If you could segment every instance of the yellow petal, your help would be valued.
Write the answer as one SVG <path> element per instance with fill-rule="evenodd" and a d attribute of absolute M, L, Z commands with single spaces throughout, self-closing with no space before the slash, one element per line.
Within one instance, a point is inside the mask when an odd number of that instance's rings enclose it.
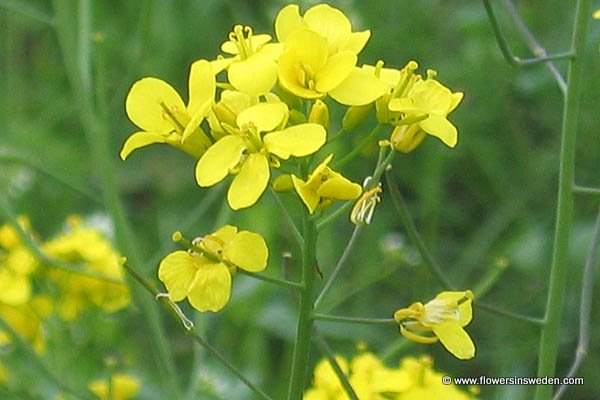
<path fill-rule="evenodd" d="M 4 266 L 0 266 L 0 302 L 15 306 L 24 304 L 31 298 L 31 283 L 28 276 L 11 273 L 11 272 L 4 268 Z"/>
<path fill-rule="evenodd" d="M 275 22 L 275 30 L 277 38 L 280 42 L 284 42 L 291 32 L 306 27 L 306 24 L 300 15 L 299 10 L 299 6 L 295 4 L 290 4 L 281 9 L 277 15 Z"/>
<path fill-rule="evenodd" d="M 135 150 L 152 144 L 159 143 L 166 143 L 167 141 L 165 137 L 161 135 L 156 133 L 146 132 L 141 131 L 133 134 L 126 140 L 120 153 L 120 158 L 124 160 Z"/>
<path fill-rule="evenodd" d="M 238 164 L 245 149 L 244 141 L 239 137 L 231 135 L 222 138 L 208 149 L 203 155 L 197 163 L 195 172 L 197 182 L 200 186 L 205 187 L 211 186 L 222 180 L 228 175 L 229 171 Z"/>
<path fill-rule="evenodd" d="M 277 65 L 272 58 L 257 53 L 242 61 L 235 62 L 231 64 L 228 70 L 228 78 L 231 84 L 238 90 L 249 94 L 253 96 L 258 96 L 269 92 L 273 87 L 277 80 Z"/>
<path fill-rule="evenodd" d="M 344 41 L 340 42 L 340 50 L 349 50 L 357 54 L 363 49 L 369 39 L 371 34 L 370 30 L 367 30 L 359 32 L 354 32 L 347 36 Z"/>
<path fill-rule="evenodd" d="M 165 82 L 156 78 L 148 77 L 135 82 L 130 90 L 126 100 L 126 112 L 131 121 L 143 130 L 161 133 L 167 133 L 173 130 L 173 124 L 171 120 L 166 117 L 161 103 L 171 110 L 175 114 L 180 113 L 185 111 L 185 106 L 182 99 L 172 86 Z"/>
<path fill-rule="evenodd" d="M 226 225 L 216 230 L 212 235 L 217 237 L 224 243 L 230 242 L 232 240 L 236 237 L 238 229 L 234 226 L 230 225 Z"/>
<path fill-rule="evenodd" d="M 457 144 L 457 139 L 458 135 L 456 127 L 443 116 L 433 114 L 424 120 L 419 122 L 419 126 L 427 133 L 440 139 L 443 143 L 452 148 Z"/>
<path fill-rule="evenodd" d="M 286 117 L 288 112 L 287 106 L 284 103 L 281 102 L 277 103 L 260 103 L 246 109 L 239 114 L 236 120 L 238 127 L 243 129 L 247 125 L 252 124 L 257 128 L 259 132 L 265 132 L 272 131 L 282 123 Z"/>
<path fill-rule="evenodd" d="M 205 103 L 214 101 L 215 92 L 216 86 L 214 73 L 209 61 L 205 60 L 198 60 L 192 64 L 189 77 L 189 102 L 187 107 L 188 113 L 192 119 L 195 117 L 197 113 L 201 112 L 204 116 L 208 113 L 208 109 Z"/>
<path fill-rule="evenodd" d="M 229 58 L 218 58 L 215 60 L 210 61 L 213 72 L 215 75 L 228 68 L 231 63 L 237 59 L 237 57 L 233 57 Z"/>
<path fill-rule="evenodd" d="M 241 231 L 229 242 L 224 246 L 223 256 L 229 261 L 241 268 L 247 271 L 254 272 L 262 271 L 266 267 L 268 255 L 268 248 L 262 236 L 256 233 L 245 231 Z"/>
<path fill-rule="evenodd" d="M 306 84 L 304 77 L 305 73 L 301 69 L 299 59 L 299 57 L 293 49 L 283 53 L 278 61 L 278 79 L 282 87 L 291 93 L 299 97 L 307 99 L 312 99 L 322 97 L 326 94 L 325 93 L 321 93 Z"/>
<path fill-rule="evenodd" d="M 457 323 L 455 321 L 451 322 L 447 322 L 433 327 L 433 331 L 447 350 L 456 357 L 462 360 L 473 358 L 475 354 L 475 346 L 467 332 Z"/>
<path fill-rule="evenodd" d="M 231 274 L 225 265 L 221 263 L 210 263 L 202 266 L 198 271 L 190 288 L 190 292 L 188 296 L 188 300 L 191 305 L 198 310 L 203 312 L 208 311 L 216 312 L 223 308 L 229 300 L 231 291 Z"/>
<path fill-rule="evenodd" d="M 378 98 L 384 95 L 389 90 L 387 85 L 373 75 L 359 68 L 354 68 L 347 78 L 339 85 L 329 92 L 330 96 L 341 104 L 352 106 L 362 106 L 373 102 Z"/>
<path fill-rule="evenodd" d="M 339 86 L 342 82 L 348 78 L 354 69 L 357 61 L 357 55 L 349 51 L 343 51 L 329 57 L 325 65 L 317 72 L 315 77 L 316 83 L 316 89 L 318 92 L 327 93 Z"/>
<path fill-rule="evenodd" d="M 307 10 L 304 16 L 304 20 L 310 29 L 318 33 L 323 37 L 327 38 L 328 42 L 335 43 L 351 33 L 351 24 L 349 20 L 341 11 L 326 4 L 318 4 Z"/>
<path fill-rule="evenodd" d="M 230 207 L 234 210 L 248 207 L 255 204 L 266 188 L 270 175 L 270 171 L 267 158 L 263 154 L 257 153 L 250 153 L 244 162 L 239 172 L 234 179 L 229 189 L 227 197 Z"/>
<path fill-rule="evenodd" d="M 315 190 L 310 187 L 307 183 L 293 175 L 292 176 L 292 181 L 295 189 L 298 194 L 308 209 L 310 214 L 313 214 L 319 204 L 320 198 L 317 194 Z"/>
<path fill-rule="evenodd" d="M 166 287 L 169 294 L 170 299 L 176 302 L 182 300 L 188 296 L 190 286 L 194 279 L 198 266 L 202 267 L 198 256 L 194 256 L 186 251 L 176 251 L 166 256 L 160 263 L 158 271 L 158 277 Z"/>
<path fill-rule="evenodd" d="M 320 197 L 337 199 L 342 200 L 349 200 L 358 198 L 362 192 L 362 186 L 352 182 L 343 176 L 339 175 L 339 176 L 329 179 L 322 184 L 317 191 L 317 193 Z"/>
<path fill-rule="evenodd" d="M 321 125 L 313 123 L 306 123 L 304 124 L 296 125 L 277 132 L 270 133 L 264 136 L 263 142 L 269 153 L 274 154 L 283 159 L 287 159 L 291 156 L 299 157 L 308 155 L 317 151 L 322 147 L 326 140 L 326 131 Z"/>

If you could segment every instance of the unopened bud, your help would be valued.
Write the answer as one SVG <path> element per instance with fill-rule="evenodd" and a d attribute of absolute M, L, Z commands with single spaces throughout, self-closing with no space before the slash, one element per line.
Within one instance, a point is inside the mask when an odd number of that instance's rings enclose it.
<path fill-rule="evenodd" d="M 367 104 L 369 105 L 357 106 L 353 106 L 349 107 L 344 116 L 342 120 L 342 127 L 345 131 L 349 131 L 355 128 L 365 121 L 367 118 L 373 104 Z"/>
<path fill-rule="evenodd" d="M 276 192 L 288 192 L 293 190 L 293 184 L 292 180 L 291 175 L 287 174 L 282 174 L 284 175 L 280 175 L 273 180 L 272 187 Z"/>
<path fill-rule="evenodd" d="M 426 134 L 423 130 L 422 131 L 417 123 L 412 125 L 404 126 L 400 126 L 396 127 L 392 133 L 391 138 L 391 142 L 395 150 L 406 153 L 412 152 L 415 148 L 419 146 L 424 139 Z"/>
<path fill-rule="evenodd" d="M 327 130 L 329 126 L 329 121 L 330 119 L 328 105 L 318 98 L 313 105 L 309 114 L 308 122 L 318 124 L 322 126 Z"/>

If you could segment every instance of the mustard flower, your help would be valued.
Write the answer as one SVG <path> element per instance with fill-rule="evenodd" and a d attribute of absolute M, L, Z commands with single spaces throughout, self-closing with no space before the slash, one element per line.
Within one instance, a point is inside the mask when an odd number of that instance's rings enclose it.
<path fill-rule="evenodd" d="M 31 275 L 36 269 L 38 265 L 38 261 L 22 242 L 17 232 L 12 226 L 7 224 L 0 227 L 0 302 L 15 306 L 27 303 L 31 297 L 32 291 Z M 24 229 L 29 230 L 29 223 L 25 217 L 19 217 L 18 222 Z"/>
<path fill-rule="evenodd" d="M 277 65 L 276 61 L 282 51 L 282 45 L 278 43 L 269 43 L 272 36 L 265 34 L 254 35 L 252 28 L 236 25 L 229 35 L 229 40 L 223 43 L 221 47 L 221 51 L 233 56 L 229 58 L 220 58 L 212 62 L 215 73 L 226 67 L 229 82 L 235 89 L 253 96 L 258 96 L 268 93 L 273 87 L 277 81 Z"/>
<path fill-rule="evenodd" d="M 83 222 L 79 217 L 73 216 L 68 221 L 68 231 L 43 244 L 43 251 L 51 257 L 64 262 L 81 265 L 81 273 L 57 268 L 50 268 L 47 273 L 49 280 L 57 286 L 57 313 L 62 319 L 71 320 L 76 318 L 92 304 L 107 312 L 115 312 L 129 305 L 131 298 L 130 290 L 125 281 L 125 272 L 122 266 L 122 258 L 114 249 L 111 244 L 97 229 L 85 226 Z"/>
<path fill-rule="evenodd" d="M 260 103 L 243 110 L 236 118 L 236 125 L 232 130 L 232 134 L 223 137 L 209 148 L 200 159 L 196 167 L 196 180 L 201 187 L 212 186 L 221 181 L 230 173 L 236 174 L 228 191 L 227 200 L 232 209 L 236 210 L 253 205 L 263 193 L 270 178 L 270 166 L 278 167 L 281 159 L 286 160 L 291 156 L 299 157 L 309 155 L 319 150 L 326 140 L 326 131 L 322 126 L 314 123 L 306 123 L 284 128 L 288 118 L 288 107 L 282 103 Z"/>
<path fill-rule="evenodd" d="M 285 45 L 278 61 L 278 70 L 279 82 L 284 89 L 301 98 L 314 99 L 329 95 L 341 104 L 353 106 L 364 105 L 372 102 L 385 93 L 385 87 L 378 79 L 356 67 L 357 55 L 363 48 L 370 35 L 370 31 L 352 32 L 350 21 L 342 12 L 326 4 L 320 4 L 310 8 L 301 18 L 298 5 L 288 5 L 279 12 L 275 24 L 277 39 Z"/>
<path fill-rule="evenodd" d="M 427 79 L 418 79 L 411 87 L 405 97 L 396 97 L 390 100 L 388 105 L 389 111 L 402 113 L 404 118 L 417 120 L 414 124 L 397 126 L 392 135 L 391 140 L 394 147 L 400 151 L 412 151 L 420 142 L 424 136 L 421 131 L 436 137 L 451 148 L 456 145 L 458 137 L 457 129 L 447 118 L 448 114 L 454 110 L 463 98 L 463 93 L 459 92 L 454 93 L 435 79 L 436 71 L 429 70 Z"/>
<path fill-rule="evenodd" d="M 52 313 L 53 307 L 50 299 L 44 296 L 38 295 L 31 298 L 27 303 L 14 306 L 9 304 L 0 303 L 0 318 L 8 324 L 14 332 L 15 332 L 23 339 L 32 344 L 33 347 L 37 353 L 42 354 L 46 348 L 46 341 L 42 324 L 43 320 Z M 12 342 L 10 334 L 0 328 L 0 346 L 7 344 Z"/>
<path fill-rule="evenodd" d="M 105 380 L 95 380 L 88 384 L 88 388 L 101 400 L 125 400 L 130 399 L 137 395 L 141 385 L 138 379 L 129 375 L 121 373 L 118 373 L 111 376 L 109 383 Z"/>
<path fill-rule="evenodd" d="M 600 19 L 600 9 L 596 10 L 593 14 L 593 18 L 596 19 Z"/>
<path fill-rule="evenodd" d="M 214 74 L 211 64 L 205 60 L 198 60 L 191 65 L 188 84 L 189 100 L 187 107 L 175 89 L 170 85 L 162 80 L 151 77 L 144 78 L 134 83 L 128 94 L 126 101 L 126 111 L 129 119 L 142 130 L 135 132 L 126 140 L 120 153 L 120 157 L 124 160 L 136 149 L 157 143 L 166 143 L 188 153 L 197 158 L 210 146 L 211 142 L 199 125 L 208 114 L 213 103 L 216 86 Z"/>
<path fill-rule="evenodd" d="M 218 311 L 226 305 L 230 298 L 232 279 L 232 275 L 237 267 L 250 272 L 260 272 L 266 267 L 268 256 L 268 249 L 264 240 L 259 234 L 247 231 L 239 231 L 235 226 L 227 225 L 211 234 L 193 241 L 193 248 L 189 251 L 176 251 L 166 256 L 159 265 L 158 277 L 166 285 L 170 300 L 177 302 L 187 298 L 190 304 L 200 311 Z"/>
<path fill-rule="evenodd" d="M 470 337 L 463 327 L 469 324 L 472 319 L 472 312 L 473 292 L 468 291 L 446 291 L 439 294 L 432 300 L 424 305 L 420 302 L 413 303 L 409 307 L 397 310 L 394 314 L 394 318 L 399 325 L 402 335 L 409 339 L 419 343 L 430 344 L 440 341 L 449 352 L 459 359 L 469 359 L 475 356 L 475 347 Z M 424 333 L 432 333 L 432 335 Z"/>
<path fill-rule="evenodd" d="M 296 191 L 312 215 L 318 208 L 325 209 L 336 200 L 350 200 L 358 198 L 362 192 L 362 186 L 355 184 L 327 166 L 333 157 L 331 153 L 322 163 L 318 165 L 305 181 L 293 175 L 291 178 Z"/>

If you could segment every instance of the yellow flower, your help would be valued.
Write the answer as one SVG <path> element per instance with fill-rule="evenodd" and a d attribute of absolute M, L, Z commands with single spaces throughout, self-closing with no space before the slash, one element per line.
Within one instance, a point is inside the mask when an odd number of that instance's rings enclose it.
<path fill-rule="evenodd" d="M 129 375 L 121 373 L 118 373 L 111 376 L 109 383 L 105 380 L 97 380 L 88 384 L 88 388 L 101 400 L 126 400 L 134 397 L 139 391 L 141 385 L 138 379 Z"/>
<path fill-rule="evenodd" d="M 282 51 L 282 45 L 278 43 L 268 43 L 272 37 L 266 34 L 254 35 L 252 29 L 237 24 L 229 35 L 229 40 L 222 44 L 221 51 L 234 56 L 229 58 L 220 58 L 212 62 L 215 73 L 226 67 L 228 80 L 235 89 L 253 96 L 258 96 L 269 92 L 277 81 L 277 65 L 276 61 Z"/>
<path fill-rule="evenodd" d="M 412 139 L 422 131 L 438 138 L 445 144 L 451 148 L 456 145 L 458 133 L 456 127 L 447 120 L 447 115 L 455 109 L 463 98 L 463 93 L 459 92 L 453 93 L 434 78 L 436 72 L 429 70 L 427 80 L 418 79 L 412 86 L 405 97 L 396 97 L 390 100 L 388 105 L 389 111 L 402 113 L 405 119 L 414 119 L 418 121 L 413 124 L 396 126 L 391 138 L 392 144 L 400 151 L 410 151 L 418 145 L 424 136 L 415 145 Z M 407 136 L 411 139 L 407 147 L 403 146 Z M 413 128 L 414 125 L 419 129 Z"/>
<path fill-rule="evenodd" d="M 67 232 L 44 244 L 43 249 L 45 253 L 58 260 L 75 264 L 81 264 L 82 273 L 72 272 L 64 269 L 52 268 L 48 270 L 48 277 L 58 288 L 57 312 L 61 318 L 69 320 L 76 318 L 91 304 L 95 305 L 107 312 L 115 312 L 127 306 L 131 300 L 129 288 L 125 282 L 125 275 L 120 256 L 98 230 L 84 226 L 81 220 L 77 217 L 71 217 L 68 222 L 70 227 Z"/>
<path fill-rule="evenodd" d="M 32 344 L 34 349 L 40 354 L 44 352 L 46 347 L 44 332 L 42 325 L 42 320 L 52 313 L 52 305 L 49 298 L 42 296 L 35 296 L 28 301 L 28 303 L 15 306 L 7 304 L 0 303 L 0 318 L 4 321 L 22 338 Z M 0 328 L 0 346 L 4 345 L 11 342 L 11 335 Z"/>
<path fill-rule="evenodd" d="M 449 352 L 459 359 L 469 359 L 475 356 L 475 347 L 468 333 L 462 328 L 472 321 L 472 312 L 473 292 L 468 291 L 448 291 L 440 293 L 435 298 L 424 305 L 420 302 L 414 303 L 407 308 L 400 309 L 395 312 L 394 318 L 399 324 L 402 335 L 419 343 L 431 344 L 440 341 Z M 432 332 L 434 336 L 422 334 L 426 332 Z"/>
<path fill-rule="evenodd" d="M 385 86 L 375 77 L 356 67 L 357 55 L 363 48 L 370 35 L 370 31 L 352 32 L 351 23 L 342 12 L 325 4 L 321 4 L 310 8 L 301 18 L 298 5 L 285 6 L 279 13 L 275 23 L 276 33 L 280 42 L 284 43 L 284 49 L 278 60 L 278 73 L 281 86 L 299 98 L 314 99 L 328 95 L 342 104 L 353 106 L 364 105 L 372 102 L 385 93 Z"/>
<path fill-rule="evenodd" d="M 296 191 L 312 215 L 318 208 L 324 209 L 329 206 L 336 200 L 351 200 L 357 198 L 362 193 L 362 186 L 352 182 L 327 166 L 333 157 L 331 153 L 321 164 L 317 166 L 309 176 L 307 181 L 302 180 L 294 175 L 291 178 Z"/>
<path fill-rule="evenodd" d="M 151 77 L 144 78 L 136 82 L 130 90 L 126 100 L 126 111 L 130 120 L 141 129 L 130 136 L 124 144 L 119 156 L 124 160 L 136 149 L 157 143 L 165 143 L 187 152 L 197 158 L 210 146 L 211 142 L 202 130 L 200 124 L 207 115 L 213 103 L 216 88 L 214 73 L 210 63 L 205 60 L 198 60 L 192 64 L 189 77 L 189 101 L 187 107 L 175 89 L 167 83 L 159 79 Z"/>
<path fill-rule="evenodd" d="M 16 306 L 27 303 L 31 297 L 32 290 L 31 275 L 36 269 L 38 265 L 37 259 L 35 258 L 21 241 L 15 229 L 11 226 L 7 224 L 0 227 L 0 302 L 11 305 Z M 18 222 L 24 229 L 29 230 L 29 222 L 24 218 L 20 217 Z"/>
<path fill-rule="evenodd" d="M 196 180 L 201 187 L 212 186 L 221 181 L 230 173 L 236 174 L 228 191 L 227 200 L 232 209 L 236 210 L 253 205 L 263 193 L 270 178 L 270 166 L 278 167 L 281 159 L 286 160 L 291 156 L 299 157 L 309 155 L 319 150 L 326 140 L 326 131 L 322 126 L 312 123 L 301 124 L 285 128 L 288 117 L 287 105 L 280 103 L 260 103 L 250 107 L 239 113 L 236 118 L 236 125 L 231 134 L 223 137 L 208 149 L 200 159 L 196 167 Z"/>
<path fill-rule="evenodd" d="M 600 9 L 598 10 L 596 10 L 593 14 L 593 18 L 596 19 L 600 19 Z"/>
<path fill-rule="evenodd" d="M 186 298 L 193 307 L 201 311 L 218 311 L 226 305 L 230 298 L 232 275 L 237 267 L 250 272 L 260 272 L 266 267 L 268 256 L 268 249 L 264 240 L 259 234 L 247 231 L 238 231 L 235 226 L 226 225 L 214 233 L 195 240 L 191 251 L 176 251 L 166 256 L 160 263 L 158 273 L 159 279 L 165 284 L 171 300 L 175 302 L 180 301 Z"/>

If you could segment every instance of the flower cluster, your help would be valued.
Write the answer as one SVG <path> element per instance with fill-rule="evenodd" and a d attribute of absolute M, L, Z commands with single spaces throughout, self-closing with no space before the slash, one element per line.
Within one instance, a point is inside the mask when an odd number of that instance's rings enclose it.
<path fill-rule="evenodd" d="M 457 386 L 444 384 L 442 380 L 443 373 L 434 370 L 431 358 L 424 356 L 419 358 L 409 357 L 404 358 L 396 369 L 387 366 L 375 355 L 369 352 L 365 352 L 356 356 L 349 361 L 340 356 L 335 357 L 337 362 L 347 377 L 358 398 L 380 400 L 386 399 L 403 400 L 428 399 L 445 400 L 471 400 L 476 398 L 473 394 L 459 389 Z M 321 360 L 315 368 L 314 373 L 313 386 L 306 391 L 304 400 L 336 400 L 349 398 L 346 393 L 339 379 L 328 360 Z M 472 391 L 477 391 L 474 387 Z"/>

